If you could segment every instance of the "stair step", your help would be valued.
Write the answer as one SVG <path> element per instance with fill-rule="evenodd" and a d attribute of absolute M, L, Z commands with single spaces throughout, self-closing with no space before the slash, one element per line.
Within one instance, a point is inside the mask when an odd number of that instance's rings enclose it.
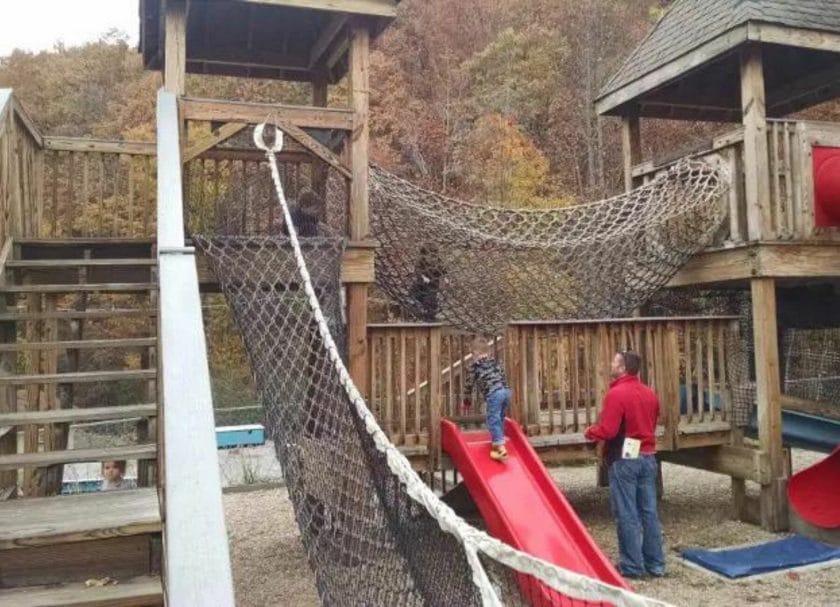
<path fill-rule="evenodd" d="M 31 245 L 55 247 L 77 246 L 92 245 L 90 246 L 111 245 L 137 245 L 141 244 L 152 245 L 156 242 L 154 238 L 97 237 L 57 238 L 16 238 L 13 241 L 15 245 Z"/>
<path fill-rule="evenodd" d="M 163 605 L 163 591 L 160 578 L 155 576 L 141 576 L 111 585 L 99 587 L 87 587 L 82 583 L 70 583 L 57 585 L 0 590 L 0 603 L 6 607 L 149 607 Z"/>
<path fill-rule="evenodd" d="M 153 403 L 144 404 L 88 408 L 80 409 L 69 409 L 45 411 L 28 411 L 0 414 L 0 427 L 20 426 L 36 424 L 40 425 L 58 423 L 80 423 L 149 417 L 157 417 L 157 405 Z"/>
<path fill-rule="evenodd" d="M 0 313 L 0 322 L 34 321 L 45 320 L 87 320 L 134 317 L 157 317 L 157 310 L 147 309 L 112 309 L 110 310 L 88 310 L 84 311 L 66 310 L 60 310 L 52 312 L 20 312 Z"/>
<path fill-rule="evenodd" d="M 81 267 L 97 267 L 101 266 L 108 267 L 125 266 L 132 267 L 153 266 L 157 266 L 157 260 L 150 258 L 125 258 L 105 259 L 81 258 L 79 259 L 36 259 L 8 260 L 5 264 L 5 268 L 26 269 L 45 269 Z"/>
<path fill-rule="evenodd" d="M 128 292 L 145 292 L 155 290 L 158 288 L 157 284 L 151 283 L 117 283 L 83 284 L 74 283 L 70 284 L 45 284 L 7 285 L 0 287 L 0 293 L 64 293 L 87 292 L 119 293 Z"/>
<path fill-rule="evenodd" d="M 77 340 L 73 341 L 33 342 L 0 343 L 0 352 L 12 352 L 38 350 L 69 350 L 92 349 L 145 347 L 157 345 L 157 337 L 145 337 L 143 338 L 108 339 Z"/>
<path fill-rule="evenodd" d="M 71 384 L 131 380 L 154 379 L 157 375 L 157 369 L 136 369 L 130 370 L 83 372 L 79 372 L 48 374 L 14 375 L 0 377 L 0 385 L 54 384 Z"/>
<path fill-rule="evenodd" d="M 98 540 L 114 537 L 161 532 L 161 518 L 157 491 L 154 487 L 131 490 L 111 491 L 86 494 L 13 500 L 0 503 L 0 550 Z"/>
<path fill-rule="evenodd" d="M 157 448 L 155 444 L 144 444 L 115 447 L 81 449 L 0 455 L 0 470 L 15 470 L 28 467 L 44 467 L 62 464 L 100 462 L 118 460 L 148 460 L 157 458 Z M 2 503 L 0 503 L 0 519 L 2 519 Z M 2 529 L 2 520 L 0 520 L 0 529 Z"/>

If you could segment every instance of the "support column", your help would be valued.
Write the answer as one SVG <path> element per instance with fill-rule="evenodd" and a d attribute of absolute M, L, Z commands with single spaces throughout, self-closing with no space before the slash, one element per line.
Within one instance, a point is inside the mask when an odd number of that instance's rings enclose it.
<path fill-rule="evenodd" d="M 788 527 L 786 490 L 787 475 L 782 437 L 781 399 L 777 326 L 775 280 L 770 278 L 753 279 L 751 284 L 756 382 L 757 413 L 760 450 L 767 454 L 769 460 L 770 484 L 761 486 L 760 505 L 762 527 L 774 531 L 784 530 Z"/>
<path fill-rule="evenodd" d="M 742 114 L 744 129 L 744 155 L 745 193 L 747 216 L 748 237 L 752 241 L 770 237 L 772 222 L 770 214 L 769 191 L 770 186 L 765 98 L 765 87 L 762 56 L 762 48 L 758 45 L 749 45 L 741 53 L 740 61 Z"/>
<path fill-rule="evenodd" d="M 315 162 L 312 167 L 312 190 L 319 196 L 322 201 L 326 201 L 328 172 L 329 167 L 323 162 Z M 312 104 L 316 107 L 328 107 L 328 83 L 325 77 L 320 77 L 312 82 Z"/>
<path fill-rule="evenodd" d="M 165 90 L 180 95 L 185 94 L 186 62 L 186 28 L 188 0 L 165 0 L 165 45 L 163 78 Z"/>
<path fill-rule="evenodd" d="M 630 192 L 633 188 L 632 167 L 641 162 L 641 141 L 640 118 L 636 115 L 622 117 L 622 145 L 624 169 L 625 191 Z"/>
<path fill-rule="evenodd" d="M 352 33 L 349 55 L 349 79 L 352 109 L 355 115 L 355 122 L 349 145 L 352 178 L 350 192 L 348 228 L 350 240 L 366 240 L 369 235 L 368 180 L 369 118 L 369 50 L 370 38 L 368 30 L 362 27 L 354 27 Z M 350 284 L 347 289 L 349 369 L 351 376 L 362 394 L 367 394 L 367 376 L 366 372 L 367 352 L 366 333 L 369 284 Z"/>

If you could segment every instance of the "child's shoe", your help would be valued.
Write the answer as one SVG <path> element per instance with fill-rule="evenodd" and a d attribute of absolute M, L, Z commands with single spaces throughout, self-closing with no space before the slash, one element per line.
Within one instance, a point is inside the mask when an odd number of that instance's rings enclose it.
<path fill-rule="evenodd" d="M 499 461 L 503 461 L 507 459 L 508 455 L 505 446 L 495 446 L 491 449 L 490 456 L 492 460 Z"/>

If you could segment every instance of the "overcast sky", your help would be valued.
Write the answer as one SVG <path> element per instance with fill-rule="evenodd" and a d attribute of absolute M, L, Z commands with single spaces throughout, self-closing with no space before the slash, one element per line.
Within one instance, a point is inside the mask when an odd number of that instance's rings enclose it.
<path fill-rule="evenodd" d="M 16 48 L 32 51 L 51 49 L 58 40 L 69 46 L 96 40 L 109 29 L 116 28 L 128 34 L 131 45 L 136 43 L 139 27 L 138 0 L 1 0 L 3 16 L 0 20 L 0 56 L 6 55 Z"/>

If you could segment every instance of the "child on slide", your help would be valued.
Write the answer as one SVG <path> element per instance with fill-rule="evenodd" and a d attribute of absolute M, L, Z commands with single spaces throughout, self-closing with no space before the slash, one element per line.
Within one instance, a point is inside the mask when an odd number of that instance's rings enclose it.
<path fill-rule="evenodd" d="M 505 447 L 504 424 L 505 415 L 511 401 L 511 391 L 506 381 L 503 371 L 496 360 L 492 356 L 487 340 L 480 338 L 475 338 L 472 343 L 472 360 L 465 384 L 464 408 L 471 406 L 471 398 L 473 390 L 476 386 L 485 399 L 486 407 L 486 421 L 491 437 L 491 446 L 490 457 L 497 461 L 504 461 L 507 457 L 507 452 Z"/>

